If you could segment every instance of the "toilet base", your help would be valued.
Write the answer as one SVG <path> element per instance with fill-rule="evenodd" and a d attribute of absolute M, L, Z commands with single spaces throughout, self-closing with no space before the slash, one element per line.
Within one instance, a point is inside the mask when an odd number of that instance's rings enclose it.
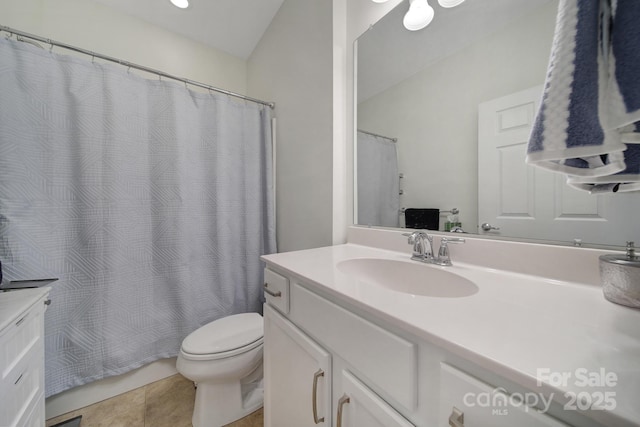
<path fill-rule="evenodd" d="M 197 383 L 196 396 L 192 421 L 193 427 L 221 427 L 245 417 L 263 406 L 263 393 L 259 382 L 262 376 L 262 365 L 254 372 L 241 381 L 225 383 Z"/>

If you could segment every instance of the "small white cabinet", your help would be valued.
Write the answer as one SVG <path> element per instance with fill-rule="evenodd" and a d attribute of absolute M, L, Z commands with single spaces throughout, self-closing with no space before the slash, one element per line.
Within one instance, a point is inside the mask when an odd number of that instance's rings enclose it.
<path fill-rule="evenodd" d="M 42 427 L 45 421 L 44 406 L 44 346 L 43 342 L 44 324 L 44 314 L 48 300 L 48 288 L 30 289 L 0 293 L 0 427 Z"/>

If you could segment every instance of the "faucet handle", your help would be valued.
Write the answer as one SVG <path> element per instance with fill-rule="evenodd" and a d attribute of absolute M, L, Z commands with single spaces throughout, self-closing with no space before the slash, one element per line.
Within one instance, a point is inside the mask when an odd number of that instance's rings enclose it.
<path fill-rule="evenodd" d="M 451 266 L 452 264 L 449 252 L 448 243 L 465 243 L 465 239 L 456 237 L 454 238 L 447 237 L 443 237 L 440 243 L 440 247 L 436 264 L 446 266 Z"/>
<path fill-rule="evenodd" d="M 408 237 L 408 243 L 410 244 L 414 244 L 416 235 L 417 235 L 417 232 L 414 232 L 410 233 L 402 233 L 403 236 Z"/>

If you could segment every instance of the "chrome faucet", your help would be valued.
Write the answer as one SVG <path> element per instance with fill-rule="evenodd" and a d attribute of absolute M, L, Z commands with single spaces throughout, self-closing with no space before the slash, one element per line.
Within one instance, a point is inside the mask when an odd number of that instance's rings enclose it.
<path fill-rule="evenodd" d="M 421 231 L 415 231 L 411 233 L 403 233 L 403 236 L 408 236 L 408 244 L 413 244 L 413 251 L 411 259 L 423 262 L 433 262 L 434 259 L 432 246 L 433 238 L 425 232 Z"/>
<path fill-rule="evenodd" d="M 464 243 L 466 239 L 462 238 L 458 238 L 442 237 L 441 239 L 440 246 L 437 259 L 435 260 L 435 264 L 445 266 L 451 266 L 452 264 L 449 252 L 448 243 Z"/>
<path fill-rule="evenodd" d="M 465 243 L 465 238 L 449 237 L 442 237 L 441 240 L 437 258 L 433 255 L 433 237 L 422 231 L 415 231 L 411 233 L 403 233 L 403 236 L 408 236 L 408 244 L 413 244 L 413 252 L 411 258 L 413 260 L 445 266 L 451 266 L 452 264 L 450 257 L 448 245 L 450 243 Z"/>

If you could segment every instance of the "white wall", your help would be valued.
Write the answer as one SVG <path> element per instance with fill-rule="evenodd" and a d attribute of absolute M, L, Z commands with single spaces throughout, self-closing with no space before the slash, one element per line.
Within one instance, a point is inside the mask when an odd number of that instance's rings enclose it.
<path fill-rule="evenodd" d="M 332 137 L 332 3 L 325 0 L 285 0 L 277 14 L 248 61 L 248 93 L 253 97 L 275 101 L 277 122 L 277 167 L 276 176 L 277 230 L 278 248 L 280 252 L 332 245 Z"/>
<path fill-rule="evenodd" d="M 353 221 L 353 43 L 355 39 L 402 0 L 393 0 L 380 4 L 366 0 L 286 0 L 248 61 L 248 94 L 254 97 L 276 101 L 275 115 L 278 119 L 277 156 L 277 205 L 278 247 L 280 252 L 337 244 L 346 241 L 346 229 Z"/>
<path fill-rule="evenodd" d="M 183 77 L 242 94 L 246 93 L 246 61 L 132 17 L 123 14 L 99 3 L 87 0 L 1 0 L 0 5 L 0 24 L 124 60 L 163 71 L 178 77 Z M 55 48 L 53 52 L 73 54 L 61 48 Z"/>
<path fill-rule="evenodd" d="M 557 2 L 551 2 L 501 30 L 440 61 L 436 64 L 378 95 L 358 105 L 358 126 L 373 132 L 398 137 L 399 169 L 404 175 L 402 206 L 447 209 L 459 208 L 463 229 L 476 233 L 477 220 L 477 108 L 479 103 L 544 83 L 554 27 Z"/>

